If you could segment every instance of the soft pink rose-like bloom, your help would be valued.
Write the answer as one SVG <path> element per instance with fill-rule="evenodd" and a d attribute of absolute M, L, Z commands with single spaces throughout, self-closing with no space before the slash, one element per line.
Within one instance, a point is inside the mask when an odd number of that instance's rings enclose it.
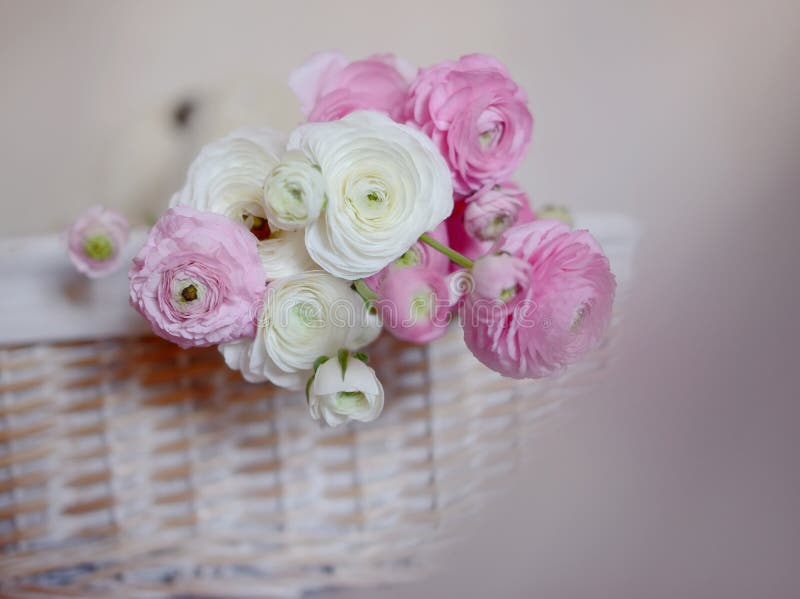
<path fill-rule="evenodd" d="M 378 292 L 388 273 L 397 268 L 421 267 L 444 276 L 450 271 L 450 260 L 443 254 L 421 241 L 417 241 L 410 249 L 399 258 L 377 273 L 363 280 L 373 290 Z M 446 246 L 449 242 L 446 222 L 442 222 L 437 228 L 427 234 Z"/>
<path fill-rule="evenodd" d="M 420 127 L 439 147 L 451 167 L 455 192 L 464 195 L 489 185 L 506 180 L 521 163 L 532 136 L 533 119 L 527 105 L 527 98 L 522 89 L 516 85 L 503 65 L 492 57 L 472 53 L 454 62 L 444 62 L 422 70 L 411 87 L 406 105 L 406 119 Z"/>
<path fill-rule="evenodd" d="M 444 276 L 426 268 L 417 266 L 404 268 L 394 267 L 387 274 L 381 286 L 376 305 L 383 321 L 384 328 L 401 340 L 422 344 L 430 342 L 440 337 L 446 332 L 451 304 L 449 287 Z"/>
<path fill-rule="evenodd" d="M 479 297 L 490 300 L 508 299 L 513 300 L 519 298 L 519 292 L 528 286 L 532 272 L 532 268 L 527 262 L 508 253 L 499 253 L 497 254 L 488 254 L 475 261 L 472 271 L 474 289 L 473 292 Z"/>
<path fill-rule="evenodd" d="M 610 321 L 616 283 L 607 259 L 593 237 L 586 231 L 571 231 L 567 224 L 551 220 L 539 220 L 508 229 L 495 243 L 491 253 L 506 252 L 528 263 L 531 268 L 531 276 L 527 285 L 520 286 L 507 310 L 502 302 L 488 302 L 474 292 L 466 297 L 462 319 L 466 345 L 481 362 L 503 375 L 515 378 L 538 378 L 558 372 L 566 365 L 576 361 L 599 342 Z"/>
<path fill-rule="evenodd" d="M 99 206 L 95 206 L 82 215 L 71 225 L 66 234 L 69 257 L 76 269 L 90 278 L 98 278 L 112 273 L 120 266 L 121 258 L 120 252 L 128 240 L 130 229 L 128 221 L 121 213 Z"/>
<path fill-rule="evenodd" d="M 401 120 L 410 82 L 415 78 L 417 69 L 405 61 L 390 54 L 376 54 L 364 60 L 351 62 L 339 52 L 330 51 L 316 54 L 290 74 L 289 85 L 301 103 L 301 108 L 308 121 L 328 121 L 337 120 L 356 110 L 364 109 L 382 112 L 397 121 Z"/>
<path fill-rule="evenodd" d="M 492 246 L 495 239 L 511 226 L 533 221 L 535 217 L 526 194 L 519 186 L 511 182 L 507 182 L 485 188 L 461 201 L 457 202 L 453 213 L 447 222 L 449 240 L 452 248 L 473 260 L 487 253 Z"/>
<path fill-rule="evenodd" d="M 257 240 L 245 226 L 219 214 L 198 211 L 187 206 L 178 206 L 167 211 L 156 223 L 143 247 L 135 258 L 129 272 L 131 304 L 149 321 L 156 334 L 182 347 L 209 346 L 255 335 L 256 319 L 265 289 L 265 275 L 257 250 Z"/>
<path fill-rule="evenodd" d="M 529 202 L 525 193 L 519 186 L 512 182 L 487 187 L 465 199 L 464 218 L 464 227 L 467 233 L 476 240 L 493 242 L 510 226 L 519 222 L 520 214 L 524 219 L 533 220 Z"/>

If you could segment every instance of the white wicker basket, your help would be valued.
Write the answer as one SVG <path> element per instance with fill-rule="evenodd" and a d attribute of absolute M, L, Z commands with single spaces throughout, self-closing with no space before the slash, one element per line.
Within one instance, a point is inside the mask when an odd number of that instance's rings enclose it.
<path fill-rule="evenodd" d="M 419 576 L 457 522 L 487 498 L 487 481 L 515 467 L 532 432 L 564 399 L 585 391 L 601 372 L 610 355 L 607 344 L 558 380 L 520 383 L 501 378 L 476 362 L 464 347 L 457 327 L 425 349 L 382 337 L 370 352 L 388 394 L 384 414 L 374 423 L 327 430 L 310 419 L 303 397 L 266 385 L 249 385 L 227 370 L 215 350 L 183 351 L 144 333 L 141 321 L 128 306 L 125 274 L 90 283 L 73 274 L 57 238 L 0 241 L 0 467 L 0 590 L 14 597 L 65 596 L 295 596 L 312 589 L 385 583 Z M 584 214 L 577 225 L 590 227 L 607 251 L 620 283 L 618 312 L 630 278 L 637 229 L 626 217 Z"/>

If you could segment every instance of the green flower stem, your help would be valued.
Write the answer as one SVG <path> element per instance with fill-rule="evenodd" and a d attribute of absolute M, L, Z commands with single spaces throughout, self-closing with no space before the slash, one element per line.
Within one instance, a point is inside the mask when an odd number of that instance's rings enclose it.
<path fill-rule="evenodd" d="M 423 235 L 418 239 L 448 257 L 453 262 L 458 265 L 468 269 L 472 268 L 474 264 L 472 260 L 449 247 L 439 242 L 428 234 L 423 234 Z"/>
<path fill-rule="evenodd" d="M 376 301 L 378 297 L 376 293 L 361 279 L 354 280 L 354 286 L 355 290 L 362 298 L 367 303 Z"/>

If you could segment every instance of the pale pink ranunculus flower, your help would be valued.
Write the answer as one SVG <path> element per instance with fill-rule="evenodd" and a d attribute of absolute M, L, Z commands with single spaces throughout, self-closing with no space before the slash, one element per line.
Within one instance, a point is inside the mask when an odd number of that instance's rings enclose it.
<path fill-rule="evenodd" d="M 66 232 L 66 240 L 69 258 L 77 270 L 91 278 L 99 278 L 110 274 L 118 269 L 121 263 L 121 251 L 129 239 L 130 226 L 125 216 L 118 212 L 98 205 L 91 208 L 77 219 Z"/>
<path fill-rule="evenodd" d="M 608 262 L 600 247 L 588 231 L 573 231 L 563 222 L 551 220 L 538 220 L 531 223 L 515 226 L 506 231 L 493 246 L 491 253 L 505 252 L 530 264 L 531 275 L 527 285 L 519 286 L 510 303 L 486 300 L 473 292 L 466 297 L 461 318 L 466 345 L 483 364 L 504 375 L 515 378 L 537 378 L 557 373 L 565 366 L 574 362 L 599 343 L 610 322 L 616 283 Z"/>
<path fill-rule="evenodd" d="M 301 103 L 301 108 L 308 121 L 316 122 L 337 120 L 356 110 L 371 110 L 385 113 L 398 122 L 402 118 L 409 85 L 416 75 L 417 69 L 405 61 L 391 54 L 375 54 L 366 59 L 351 62 L 339 52 L 328 51 L 316 54 L 290 74 L 289 85 Z"/>
<path fill-rule="evenodd" d="M 525 192 L 516 184 L 512 182 L 507 182 L 503 184 L 496 184 L 485 188 L 465 199 L 464 220 L 464 228 L 471 237 L 482 242 L 493 242 L 509 227 L 519 222 L 520 214 L 526 217 L 531 213 L 529 202 Z"/>
<path fill-rule="evenodd" d="M 520 291 L 528 287 L 531 276 L 532 269 L 529 263 L 508 253 L 502 252 L 488 254 L 477 259 L 471 269 L 474 287 L 473 292 L 476 296 L 489 300 L 503 300 L 508 305 L 512 299 L 518 296 Z"/>
<path fill-rule="evenodd" d="M 535 217 L 526 194 L 518 185 L 512 182 L 504 182 L 483 189 L 457 202 L 452 215 L 447 220 L 448 236 L 452 248 L 470 259 L 474 260 L 487 253 L 497 238 L 509 227 L 533 221 Z"/>
<path fill-rule="evenodd" d="M 449 258 L 422 241 L 417 241 L 412 247 L 396 260 L 374 275 L 363 280 L 372 290 L 378 292 L 384 279 L 394 269 L 401 268 L 422 267 L 444 276 L 450 271 L 450 262 Z M 446 221 L 428 233 L 434 239 L 445 245 L 449 244 Z"/>
<path fill-rule="evenodd" d="M 480 54 L 471 54 L 454 61 L 443 62 L 421 70 L 410 89 L 406 106 L 405 118 L 420 128 L 433 139 L 451 167 L 455 192 L 464 195 L 507 179 L 521 163 L 531 139 L 533 122 L 524 91 L 513 81 L 505 67 L 494 58 Z"/>
<path fill-rule="evenodd" d="M 432 270 L 419 266 L 405 268 L 392 267 L 386 275 L 381 285 L 376 306 L 383 322 L 384 328 L 399 339 L 420 344 L 428 343 L 440 337 L 446 332 L 451 305 L 450 292 L 445 276 Z"/>
<path fill-rule="evenodd" d="M 148 320 L 156 334 L 184 348 L 209 346 L 255 336 L 257 315 L 263 299 L 266 277 L 257 249 L 257 240 L 244 225 L 219 214 L 199 211 L 188 206 L 178 206 L 167 211 L 156 223 L 143 247 L 135 258 L 129 272 L 130 288 L 130 301 L 133 307 Z"/>

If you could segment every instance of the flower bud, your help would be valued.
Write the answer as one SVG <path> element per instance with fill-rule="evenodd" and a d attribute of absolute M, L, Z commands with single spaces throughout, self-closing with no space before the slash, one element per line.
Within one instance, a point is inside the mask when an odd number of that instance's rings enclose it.
<path fill-rule="evenodd" d="M 466 200 L 467 204 L 464 213 L 464 226 L 467 233 L 475 239 L 483 242 L 496 240 L 506 229 L 517 222 L 519 213 L 527 202 L 527 198 L 520 188 L 513 184 L 491 186 L 478 192 Z"/>
<path fill-rule="evenodd" d="M 553 205 L 545 205 L 537 214 L 538 218 L 543 219 L 558 220 L 566 224 L 571 228 L 575 226 L 569 209 L 563 206 Z"/>
<path fill-rule="evenodd" d="M 129 236 L 129 225 L 127 219 L 120 213 L 96 205 L 74 222 L 67 232 L 68 255 L 76 269 L 90 278 L 102 277 L 115 271 L 120 266 L 120 251 L 127 241 Z"/>
<path fill-rule="evenodd" d="M 446 330 L 449 318 L 449 310 L 451 306 L 450 293 L 444 276 L 423 267 L 409 267 L 405 268 L 391 267 L 387 273 L 380 287 L 377 306 L 385 328 L 397 338 L 415 343 L 428 343 L 442 336 Z"/>
<path fill-rule="evenodd" d="M 264 190 L 265 211 L 269 222 L 277 228 L 289 231 L 302 229 L 318 218 L 324 202 L 324 193 L 323 180 L 319 167 L 311 163 L 302 151 L 294 150 L 286 153 L 279 164 L 272 170 L 265 181 Z"/>
<path fill-rule="evenodd" d="M 384 390 L 374 371 L 364 361 L 365 355 L 351 354 L 346 350 L 340 350 L 336 356 L 320 360 L 315 373 L 307 384 L 307 398 L 310 414 L 314 420 L 323 420 L 330 426 L 338 426 L 350 420 L 368 422 L 377 418 L 383 409 L 384 399 Z"/>
<path fill-rule="evenodd" d="M 474 281 L 474 294 L 484 299 L 491 300 L 509 301 L 530 284 L 531 268 L 526 262 L 507 253 L 495 253 L 479 258 L 475 263 L 472 270 Z"/>

